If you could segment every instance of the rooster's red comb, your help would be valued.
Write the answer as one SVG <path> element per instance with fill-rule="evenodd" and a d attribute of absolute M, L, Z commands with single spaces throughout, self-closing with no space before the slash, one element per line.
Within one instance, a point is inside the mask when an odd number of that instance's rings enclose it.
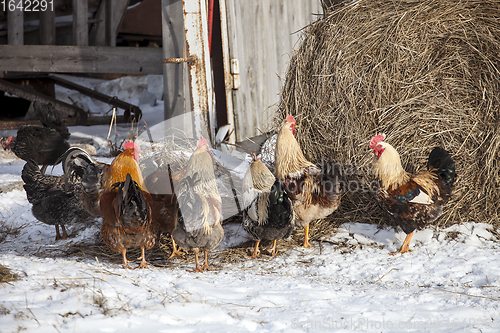
<path fill-rule="evenodd" d="M 378 134 L 371 139 L 370 143 L 370 147 L 371 149 L 375 148 L 377 144 L 384 140 L 386 137 L 386 135 L 382 133 L 380 134 Z"/>
<path fill-rule="evenodd" d="M 123 144 L 123 147 L 125 150 L 130 149 L 134 149 L 136 151 L 140 152 L 140 148 L 138 144 L 137 144 L 131 140 L 130 140 Z"/>
<path fill-rule="evenodd" d="M 293 116 L 292 115 L 288 115 L 285 120 L 286 122 L 290 122 L 295 124 L 296 122 Z"/>
<path fill-rule="evenodd" d="M 204 137 L 202 137 L 198 140 L 197 145 L 198 148 L 204 146 L 204 145 L 208 145 L 208 143 Z"/>

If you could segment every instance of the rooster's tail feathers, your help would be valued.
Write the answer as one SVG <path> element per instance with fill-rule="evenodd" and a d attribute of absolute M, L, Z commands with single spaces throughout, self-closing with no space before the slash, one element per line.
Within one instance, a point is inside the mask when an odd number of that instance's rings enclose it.
<path fill-rule="evenodd" d="M 49 103 L 47 104 L 37 101 L 33 105 L 33 110 L 36 115 L 45 127 L 54 129 L 61 134 L 64 139 L 69 139 L 70 135 L 69 131 L 64 121 L 60 117 L 57 111 L 52 104 Z"/>
<path fill-rule="evenodd" d="M 455 179 L 455 163 L 452 158 L 450 153 L 449 153 L 444 149 L 440 147 L 435 147 L 432 151 L 429 156 L 427 165 L 429 169 L 437 169 L 436 174 L 442 179 L 444 183 L 448 185 L 452 185 Z"/>
<path fill-rule="evenodd" d="M 37 164 L 33 159 L 29 159 L 25 165 L 24 165 L 21 176 L 23 181 L 27 184 L 32 184 L 36 182 L 38 177 L 37 176 L 41 174 L 40 170 Z"/>
<path fill-rule="evenodd" d="M 130 227 L 138 223 L 144 225 L 146 224 L 149 218 L 149 206 L 145 196 L 137 183 L 133 180 L 131 176 L 127 173 L 125 182 L 121 183 L 118 191 L 120 207 L 124 226 Z"/>
<path fill-rule="evenodd" d="M 71 147 L 60 157 L 57 163 L 61 162 L 64 174 L 69 175 L 75 172 L 78 176 L 82 177 L 84 169 L 89 165 L 97 165 L 97 164 L 88 153 L 84 150 L 80 148 L 76 147 Z"/>

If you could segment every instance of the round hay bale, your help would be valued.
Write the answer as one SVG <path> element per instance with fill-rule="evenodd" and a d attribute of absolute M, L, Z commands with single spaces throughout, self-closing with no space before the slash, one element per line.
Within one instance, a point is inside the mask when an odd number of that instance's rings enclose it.
<path fill-rule="evenodd" d="M 387 133 L 387 139 L 400 153 L 403 165 L 408 172 L 417 172 L 424 169 L 430 152 L 434 146 L 441 146 L 452 154 L 457 166 L 457 176 L 453 195 L 438 223 L 443 226 L 464 221 L 484 222 L 498 225 L 499 190 L 500 107 L 500 2 L 496 0 L 472 1 L 429 0 L 425 1 L 359 0 L 337 10 L 306 27 L 302 32 L 301 44 L 292 55 L 287 73 L 275 122 L 276 129 L 289 113 L 296 118 L 298 126 L 297 138 L 307 157 L 315 163 L 332 160 L 357 167 L 346 178 L 360 185 L 359 190 L 351 184 L 351 190 L 344 198 L 338 212 L 330 220 L 379 223 L 390 221 L 377 205 L 372 193 L 365 187 L 371 180 L 372 153 L 369 149 L 369 139 L 378 132 Z"/>

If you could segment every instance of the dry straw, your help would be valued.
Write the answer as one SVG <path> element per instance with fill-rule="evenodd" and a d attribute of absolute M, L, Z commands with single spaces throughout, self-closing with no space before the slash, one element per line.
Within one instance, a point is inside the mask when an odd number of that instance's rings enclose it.
<path fill-rule="evenodd" d="M 407 171 L 416 172 L 424 168 L 432 147 L 441 146 L 452 153 L 457 167 L 456 186 L 451 200 L 437 223 L 442 226 L 465 221 L 485 222 L 498 226 L 498 210 L 500 194 L 498 182 L 500 169 L 498 154 L 500 146 L 499 118 L 500 98 L 500 1 L 466 1 L 432 0 L 424 1 L 360 0 L 340 8 L 303 29 L 301 43 L 292 56 L 282 92 L 280 105 L 275 120 L 276 129 L 288 113 L 294 115 L 299 126 L 297 138 L 307 157 L 312 161 L 332 160 L 357 166 L 358 170 L 347 178 L 352 181 L 365 182 L 371 180 L 370 169 L 372 155 L 368 148 L 370 137 L 379 132 L 386 132 L 388 141 L 398 150 Z M 378 207 L 371 193 L 359 191 L 345 195 L 339 211 L 325 221 L 349 222 L 391 223 Z"/>

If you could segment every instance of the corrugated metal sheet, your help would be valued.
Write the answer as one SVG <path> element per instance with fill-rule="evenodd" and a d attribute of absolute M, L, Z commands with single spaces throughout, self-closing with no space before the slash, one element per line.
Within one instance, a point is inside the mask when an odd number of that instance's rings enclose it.
<path fill-rule="evenodd" d="M 273 114 L 277 107 L 281 85 L 280 77 L 284 79 L 291 53 L 299 38 L 297 31 L 318 18 L 322 11 L 319 0 L 262 0 L 256 1 L 235 0 L 226 2 L 227 11 L 229 47 L 231 59 L 238 59 L 241 85 L 239 89 L 233 91 L 233 105 L 234 109 L 237 141 L 242 141 L 249 137 L 260 134 L 259 130 L 266 130 L 266 124 Z"/>

